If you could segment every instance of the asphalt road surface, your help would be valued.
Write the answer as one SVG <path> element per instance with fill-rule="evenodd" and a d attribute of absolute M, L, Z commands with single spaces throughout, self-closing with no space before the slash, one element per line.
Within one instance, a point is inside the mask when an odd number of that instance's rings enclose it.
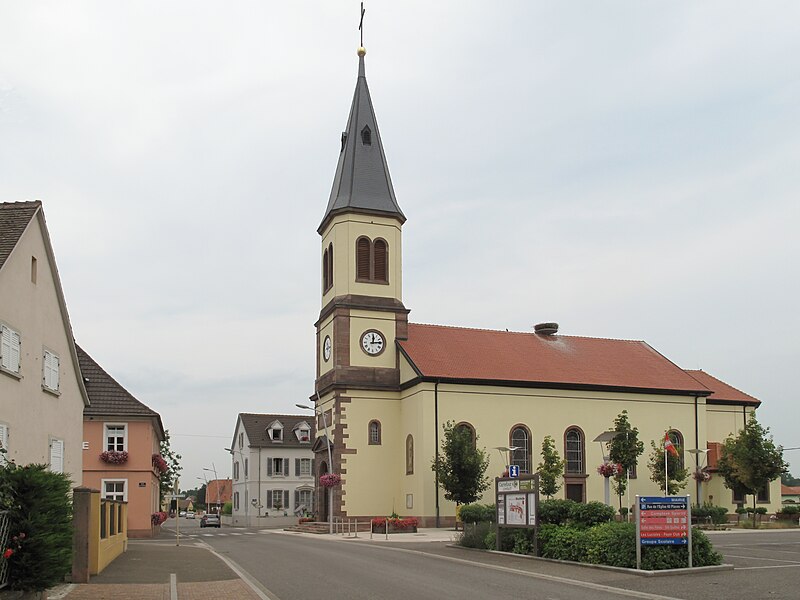
<path fill-rule="evenodd" d="M 520 598 L 549 600 L 642 598 L 646 599 L 675 598 L 687 600 L 751 600 L 766 599 L 797 600 L 800 596 L 800 531 L 757 532 L 712 534 L 712 542 L 725 556 L 725 562 L 736 566 L 733 571 L 648 578 L 628 574 L 452 548 L 443 543 L 398 543 L 380 545 L 362 541 L 299 536 L 275 531 L 235 529 L 203 529 L 182 519 L 181 530 L 195 541 L 201 541 L 246 573 L 269 598 L 280 600 L 302 597 L 306 600 L 325 599 L 445 600 L 452 599 Z"/>

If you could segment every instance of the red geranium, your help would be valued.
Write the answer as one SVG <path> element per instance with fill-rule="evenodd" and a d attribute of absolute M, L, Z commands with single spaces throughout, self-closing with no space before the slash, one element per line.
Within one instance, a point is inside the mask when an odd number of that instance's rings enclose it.
<path fill-rule="evenodd" d="M 12 549 L 9 548 L 5 550 L 3 554 L 3 558 L 6 559 L 10 558 L 11 556 L 14 552 Z"/>

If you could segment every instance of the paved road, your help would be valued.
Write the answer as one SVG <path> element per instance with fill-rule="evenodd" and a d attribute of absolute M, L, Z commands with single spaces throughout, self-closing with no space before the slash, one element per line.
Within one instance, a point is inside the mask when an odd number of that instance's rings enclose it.
<path fill-rule="evenodd" d="M 327 536 L 303 537 L 274 531 L 224 528 L 220 530 L 185 527 L 181 522 L 182 530 L 228 559 L 256 580 L 268 598 L 282 600 L 297 597 L 301 590 L 304 600 L 340 598 L 357 599 L 425 599 L 517 597 L 565 600 L 589 598 L 603 600 L 625 598 L 677 598 L 685 600 L 716 600 L 720 598 L 750 600 L 763 598 L 793 600 L 800 598 L 800 531 L 729 533 L 713 534 L 712 541 L 729 562 L 737 567 L 734 571 L 651 578 L 531 560 L 521 557 L 501 556 L 448 547 L 446 543 L 396 543 L 389 546 L 354 540 L 330 540 Z"/>

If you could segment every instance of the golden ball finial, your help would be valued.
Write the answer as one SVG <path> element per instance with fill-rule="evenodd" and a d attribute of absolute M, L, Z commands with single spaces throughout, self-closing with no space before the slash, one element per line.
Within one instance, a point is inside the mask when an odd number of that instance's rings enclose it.
<path fill-rule="evenodd" d="M 361 57 L 365 56 L 366 52 L 366 50 L 364 47 L 360 47 L 357 49 L 357 53 L 359 57 Z"/>

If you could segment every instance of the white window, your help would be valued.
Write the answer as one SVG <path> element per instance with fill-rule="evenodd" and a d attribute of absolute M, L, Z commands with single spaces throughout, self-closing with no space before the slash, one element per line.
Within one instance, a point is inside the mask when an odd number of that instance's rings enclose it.
<path fill-rule="evenodd" d="M 238 480 L 239 478 L 239 462 L 234 462 L 234 470 L 233 468 L 234 474 L 234 479 Z"/>
<path fill-rule="evenodd" d="M 288 459 L 280 458 L 267 458 L 267 476 L 289 476 L 289 463 Z"/>
<path fill-rule="evenodd" d="M 238 511 L 239 509 L 239 492 L 235 492 L 234 495 L 233 501 L 234 509 Z"/>
<path fill-rule="evenodd" d="M 295 491 L 295 509 L 302 508 L 308 512 L 313 512 L 313 490 L 305 489 Z"/>
<path fill-rule="evenodd" d="M 7 451 L 9 449 L 8 442 L 9 434 L 8 436 L 9 429 L 8 425 L 4 423 L 0 423 L 0 449 L 6 450 L 6 452 L 0 452 L 0 466 L 7 464 L 9 460 Z"/>
<path fill-rule="evenodd" d="M 299 467 L 297 475 L 302 476 L 310 476 L 312 473 L 312 465 L 311 467 L 312 460 L 307 458 L 300 459 L 296 459 L 299 461 Z"/>
<path fill-rule="evenodd" d="M 295 428 L 294 432 L 298 440 L 302 443 L 310 443 L 310 426 L 305 422 L 300 422 Z"/>
<path fill-rule="evenodd" d="M 58 391 L 59 387 L 59 374 L 60 360 L 57 355 L 45 349 L 43 357 L 43 387 L 52 391 Z"/>
<path fill-rule="evenodd" d="M 106 451 L 125 451 L 127 447 L 127 428 L 125 424 L 106 424 L 105 427 Z"/>
<path fill-rule="evenodd" d="M 0 367 L 14 373 L 19 373 L 20 370 L 21 340 L 20 334 L 12 329 L 5 325 L 0 325 Z"/>
<path fill-rule="evenodd" d="M 63 473 L 64 467 L 64 441 L 59 439 L 51 438 L 50 441 L 50 471 L 58 473 Z"/>
<path fill-rule="evenodd" d="M 289 495 L 289 490 L 270 490 L 267 494 L 267 508 L 278 509 L 288 509 Z"/>
<path fill-rule="evenodd" d="M 102 489 L 103 497 L 107 499 L 125 501 L 127 500 L 127 480 L 112 480 L 102 479 Z"/>
<path fill-rule="evenodd" d="M 279 421 L 275 421 L 269 425 L 267 429 L 267 432 L 270 438 L 274 442 L 283 442 L 283 424 Z"/>

